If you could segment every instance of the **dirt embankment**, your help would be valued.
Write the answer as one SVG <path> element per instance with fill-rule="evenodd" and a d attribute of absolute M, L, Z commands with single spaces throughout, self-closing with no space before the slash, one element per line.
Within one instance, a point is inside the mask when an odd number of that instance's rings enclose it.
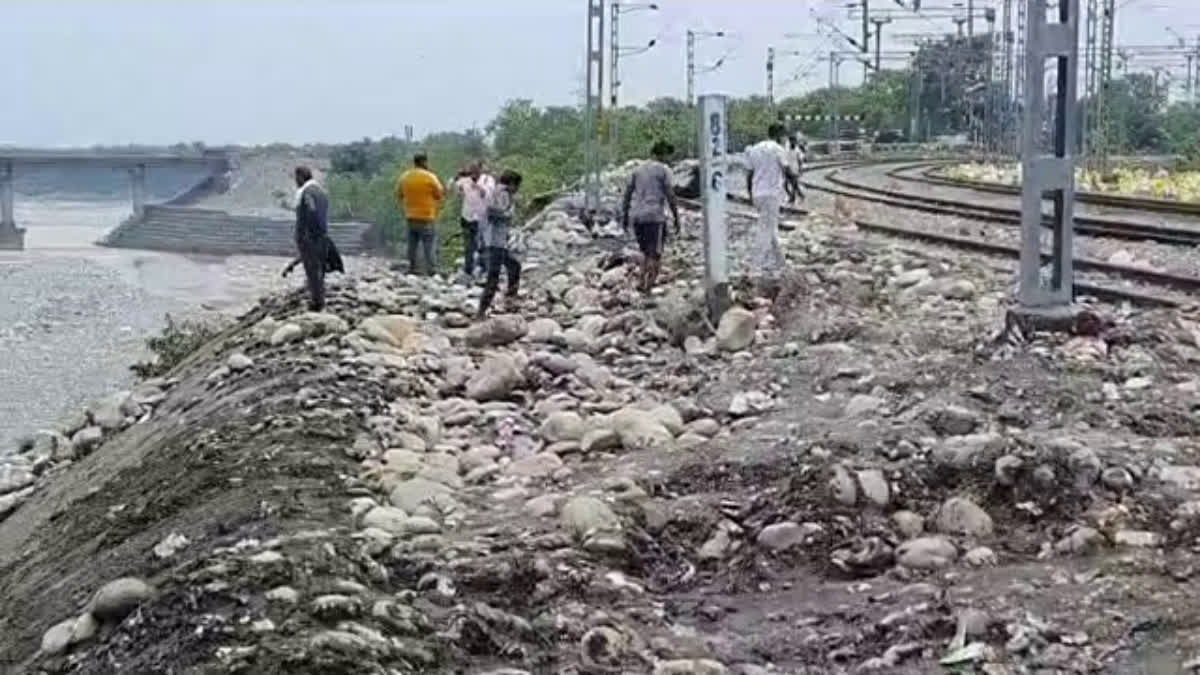
<path fill-rule="evenodd" d="M 1133 672 L 1132 666 L 1166 662 L 1181 670 L 1195 647 L 1185 581 L 1196 573 L 1192 546 L 1200 483 L 1191 400 L 1200 384 L 1197 326 L 1181 315 L 1105 313 L 1114 321 L 1100 335 L 995 341 L 1012 275 L 983 259 L 869 240 L 817 217 L 786 235 L 790 272 L 770 299 L 740 285 L 741 302 L 712 336 L 694 314 L 699 247 L 694 236 L 672 243 L 664 290 L 648 300 L 631 291 L 633 271 L 623 255 L 600 251 L 564 213 L 551 210 L 530 242 L 531 266 L 522 299 L 509 313 L 472 326 L 467 318 L 479 289 L 393 275 L 356 278 L 333 290 L 327 315 L 305 315 L 296 294 L 270 297 L 156 386 L 164 396 L 116 422 L 103 445 L 48 464 L 33 494 L 0 524 L 0 651 L 11 673 L 256 673 L 739 673 L 938 672 L 940 662 L 965 672 Z M 745 254 L 746 222 L 735 221 L 734 253 Z M 153 586 L 105 587 L 128 576 Z"/>

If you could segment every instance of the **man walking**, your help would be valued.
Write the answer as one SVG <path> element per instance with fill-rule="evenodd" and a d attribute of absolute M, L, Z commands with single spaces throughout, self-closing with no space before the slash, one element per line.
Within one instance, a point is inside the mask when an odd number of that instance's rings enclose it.
<path fill-rule="evenodd" d="M 639 276 L 638 288 L 642 293 L 649 294 L 655 283 L 660 269 L 664 242 L 666 235 L 666 222 L 665 207 L 669 206 L 673 218 L 675 234 L 679 235 L 680 221 L 674 191 L 671 171 L 666 163 L 675 150 L 669 142 L 658 141 L 651 150 L 652 159 L 639 166 L 631 176 L 624 194 L 623 209 L 623 229 L 628 233 L 631 223 L 643 258 Z"/>
<path fill-rule="evenodd" d="M 480 232 L 480 241 L 487 266 L 487 276 L 476 319 L 481 319 L 486 316 L 498 288 L 501 269 L 505 269 L 507 276 L 506 297 L 510 303 L 515 300 L 519 288 L 521 265 L 509 250 L 509 232 L 515 213 L 515 195 L 522 182 L 521 174 L 507 169 L 501 175 L 495 189 L 488 195 L 485 220 Z"/>
<path fill-rule="evenodd" d="M 778 227 L 781 202 L 785 189 L 785 181 L 794 181 L 798 178 L 791 168 L 789 155 L 783 146 L 787 134 L 783 124 L 773 123 L 768 127 L 768 138 L 746 149 L 747 175 L 747 189 L 760 215 L 753 245 L 752 261 L 753 269 L 764 276 L 774 276 L 785 263 L 778 239 Z"/>
<path fill-rule="evenodd" d="M 799 182 L 799 177 L 803 171 L 804 160 L 805 156 L 803 146 L 795 134 L 788 137 L 790 166 L 795 175 L 788 178 L 785 183 L 785 189 L 790 203 L 794 203 L 798 197 L 802 201 L 806 198 Z"/>
<path fill-rule="evenodd" d="M 325 303 L 325 272 L 335 267 L 332 263 L 336 255 L 336 267 L 341 267 L 341 261 L 328 235 L 328 198 L 324 190 L 314 179 L 312 170 L 305 166 L 298 166 L 294 171 L 294 179 L 297 187 L 295 212 L 296 216 L 294 236 L 299 255 L 299 262 L 303 265 L 309 299 L 308 306 L 309 311 L 322 311 Z M 290 271 L 293 263 L 285 272 Z"/>
<path fill-rule="evenodd" d="M 428 168 L 428 159 L 426 153 L 417 153 L 413 159 L 413 167 L 402 174 L 397 181 L 396 198 L 402 205 L 405 213 L 407 226 L 407 249 L 410 273 L 418 273 L 418 248 L 422 252 L 425 265 L 425 274 L 432 275 L 436 271 L 435 250 L 436 222 L 444 196 L 444 191 L 441 181 Z"/>
<path fill-rule="evenodd" d="M 494 183 L 489 175 L 482 173 L 482 163 L 474 162 L 461 172 L 452 185 L 452 189 L 461 195 L 462 203 L 460 223 L 464 242 L 464 254 L 463 273 L 465 282 L 470 282 L 475 273 L 477 260 L 476 254 L 479 250 L 479 226 L 486 216 L 486 203 L 489 192 L 494 188 Z M 484 266 L 483 256 L 479 254 L 480 267 Z"/>

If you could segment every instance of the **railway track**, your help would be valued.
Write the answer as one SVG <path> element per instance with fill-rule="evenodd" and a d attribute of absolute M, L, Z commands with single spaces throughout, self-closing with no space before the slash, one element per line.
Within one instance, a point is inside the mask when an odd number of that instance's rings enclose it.
<path fill-rule="evenodd" d="M 1096 206 L 1127 210 L 1166 214 L 1174 216 L 1183 215 L 1196 217 L 1200 215 L 1200 203 L 1152 198 L 1127 196 L 1093 191 L 1079 190 L 1076 194 L 1077 201 Z M 1019 196 L 1021 191 L 1019 186 L 963 179 L 951 179 L 936 173 L 939 169 L 953 162 L 937 161 L 892 170 L 887 173 L 890 177 L 900 180 L 1004 195 Z M 914 169 L 921 169 L 919 176 L 913 176 L 908 171 Z"/>
<path fill-rule="evenodd" d="M 1022 215 L 1019 209 L 911 193 L 906 191 L 872 185 L 842 176 L 848 165 L 814 168 L 821 176 L 818 181 L 804 180 L 805 187 L 842 196 L 933 214 L 953 216 L 1019 227 Z M 1079 215 L 1075 216 L 1075 232 L 1084 235 L 1135 241 L 1147 241 L 1180 246 L 1200 246 L 1200 228 L 1176 227 Z M 887 174 L 893 176 L 900 170 L 893 170 Z"/>
<path fill-rule="evenodd" d="M 1140 267 L 1120 265 L 1078 256 L 1073 262 L 1076 271 L 1123 279 L 1180 292 L 1183 297 L 1115 286 L 1076 278 L 1074 285 L 1075 297 L 1091 297 L 1102 301 L 1116 303 L 1127 302 L 1135 306 L 1169 308 L 1193 304 L 1191 296 L 1200 291 L 1200 278 L 1157 271 Z M 1019 247 L 986 240 L 857 219 L 853 219 L 854 225 L 861 231 L 1016 260 L 1021 256 Z M 804 180 L 805 187 L 860 199 L 913 209 L 913 203 L 897 198 L 870 192 L 822 186 Z M 935 213 L 945 213 L 971 219 L 995 221 L 1000 215 L 983 210 L 932 205 L 918 202 L 918 210 Z M 808 167 L 806 173 L 818 171 L 835 172 L 846 167 L 881 163 L 869 160 L 847 160 Z M 783 206 L 784 215 L 798 218 L 814 214 L 808 209 L 791 206 Z M 750 206 L 750 199 L 735 193 L 728 193 L 729 202 Z M 702 205 L 696 200 L 680 200 L 687 208 L 699 209 Z M 1050 261 L 1051 255 L 1043 253 L 1043 262 Z"/>

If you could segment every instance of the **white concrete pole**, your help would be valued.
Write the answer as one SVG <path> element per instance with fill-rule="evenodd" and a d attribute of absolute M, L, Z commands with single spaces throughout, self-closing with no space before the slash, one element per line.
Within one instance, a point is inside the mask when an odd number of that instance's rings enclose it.
<path fill-rule="evenodd" d="M 11 162 L 5 162 L 0 167 L 0 229 L 15 229 L 14 208 L 14 181 L 13 168 Z"/>
<path fill-rule="evenodd" d="M 137 165 L 129 170 L 131 183 L 131 195 L 133 214 L 135 218 L 140 218 L 144 215 L 145 205 L 145 165 Z"/>
<path fill-rule="evenodd" d="M 698 111 L 699 117 L 697 145 L 700 151 L 700 180 L 703 203 L 705 272 L 705 294 L 710 317 L 715 323 L 729 306 L 728 245 L 726 226 L 726 206 L 728 166 L 727 139 L 727 97 L 720 95 L 702 95 L 699 99 Z"/>

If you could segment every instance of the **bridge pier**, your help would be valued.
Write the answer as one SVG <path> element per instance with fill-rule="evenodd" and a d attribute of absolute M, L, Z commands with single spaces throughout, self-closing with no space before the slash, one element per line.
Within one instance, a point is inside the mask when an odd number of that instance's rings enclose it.
<path fill-rule="evenodd" d="M 142 164 L 129 168 L 132 208 L 134 217 L 139 219 L 144 216 L 145 206 L 145 199 L 146 189 L 145 185 L 146 167 Z"/>
<path fill-rule="evenodd" d="M 0 250 L 24 250 L 24 230 L 17 227 L 14 216 L 14 185 L 13 166 L 11 162 L 2 162 L 0 166 Z"/>

